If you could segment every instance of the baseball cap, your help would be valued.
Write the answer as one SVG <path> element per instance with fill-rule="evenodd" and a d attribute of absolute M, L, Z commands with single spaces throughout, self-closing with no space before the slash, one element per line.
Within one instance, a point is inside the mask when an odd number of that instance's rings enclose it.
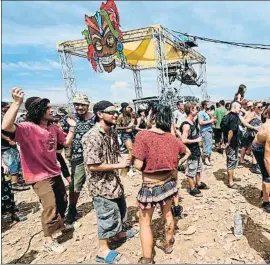
<path fill-rule="evenodd" d="M 114 104 L 108 101 L 102 100 L 104 101 L 100 101 L 96 103 L 93 107 L 93 111 L 95 115 L 98 111 L 102 111 L 109 107 L 114 106 Z"/>

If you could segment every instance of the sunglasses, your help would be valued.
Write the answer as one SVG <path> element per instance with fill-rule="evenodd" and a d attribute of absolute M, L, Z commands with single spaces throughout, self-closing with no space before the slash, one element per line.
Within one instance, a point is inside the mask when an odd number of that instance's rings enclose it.
<path fill-rule="evenodd" d="M 262 109 L 262 106 L 258 106 L 258 109 Z"/>
<path fill-rule="evenodd" d="M 111 110 L 113 111 L 101 111 L 99 112 L 111 115 L 115 115 L 115 114 L 119 115 L 119 112 L 115 110 Z"/>

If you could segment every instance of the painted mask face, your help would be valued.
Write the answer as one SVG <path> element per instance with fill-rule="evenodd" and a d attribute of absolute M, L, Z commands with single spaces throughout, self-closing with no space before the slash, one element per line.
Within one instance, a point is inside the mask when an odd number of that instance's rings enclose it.
<path fill-rule="evenodd" d="M 107 23 L 103 16 L 102 17 L 98 11 L 95 16 L 90 17 L 86 17 L 86 21 L 87 21 L 90 38 L 94 48 L 94 52 L 96 56 L 99 60 L 100 67 L 104 66 L 103 67 L 106 72 L 110 73 L 116 66 L 115 62 L 115 58 L 117 55 L 117 50 L 116 46 L 117 40 L 112 33 Z M 102 22 L 99 27 L 98 21 Z"/>
<path fill-rule="evenodd" d="M 96 12 L 95 16 L 88 17 L 90 16 L 85 15 L 85 20 L 88 30 L 84 30 L 82 33 L 87 41 L 88 45 L 88 58 L 92 65 L 95 71 L 103 72 L 103 70 L 109 73 L 116 67 L 115 59 L 120 59 L 122 67 L 125 65 L 125 57 L 123 53 L 122 34 L 120 30 L 119 17 L 118 11 L 114 2 L 110 0 L 105 3 L 107 4 L 102 3 L 100 11 Z"/>

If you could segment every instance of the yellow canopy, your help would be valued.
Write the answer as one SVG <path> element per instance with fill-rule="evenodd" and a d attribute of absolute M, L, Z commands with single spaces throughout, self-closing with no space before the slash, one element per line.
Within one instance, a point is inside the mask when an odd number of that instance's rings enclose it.
<path fill-rule="evenodd" d="M 136 41 L 125 43 L 124 44 L 124 54 L 126 57 L 128 63 L 132 65 L 155 67 L 155 51 L 154 42 L 152 38 L 148 38 L 150 39 L 145 39 L 140 41 Z M 166 58 L 168 63 L 172 63 L 181 60 L 179 59 L 183 59 L 183 55 L 181 51 L 170 45 L 170 44 L 166 43 Z"/>

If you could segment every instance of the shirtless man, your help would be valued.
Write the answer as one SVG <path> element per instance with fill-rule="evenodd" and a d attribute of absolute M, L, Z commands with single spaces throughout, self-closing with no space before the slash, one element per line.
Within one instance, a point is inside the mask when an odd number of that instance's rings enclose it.
<path fill-rule="evenodd" d="M 261 171 L 262 175 L 263 201 L 262 206 L 264 210 L 268 213 L 270 213 L 270 201 L 269 197 L 270 191 L 270 107 L 269 105 L 266 111 L 267 113 L 267 118 L 265 123 L 262 125 L 258 131 L 252 144 L 252 151 L 256 159 Z"/>

